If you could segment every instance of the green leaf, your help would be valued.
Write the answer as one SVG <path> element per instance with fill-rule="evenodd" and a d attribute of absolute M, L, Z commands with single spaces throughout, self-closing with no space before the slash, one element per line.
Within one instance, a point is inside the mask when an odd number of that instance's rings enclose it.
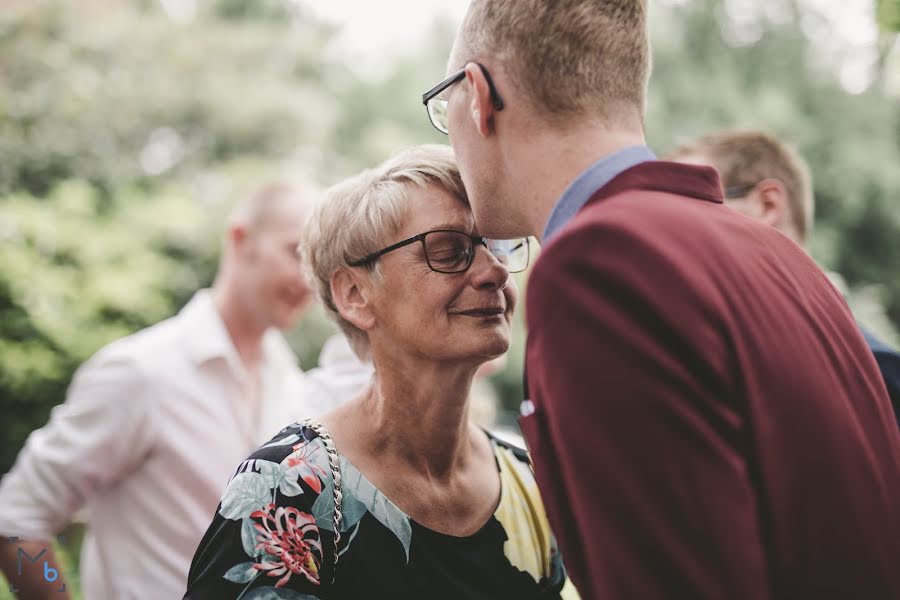
<path fill-rule="evenodd" d="M 318 496 L 311 507 L 311 515 L 315 518 L 318 527 L 333 532 L 333 509 L 334 505 L 333 498 L 333 486 L 330 481 Z"/>
<path fill-rule="evenodd" d="M 239 473 L 230 481 L 224 493 L 220 507 L 219 514 L 228 519 L 237 520 L 246 518 L 254 511 L 264 509 L 271 499 L 271 489 L 267 484 L 267 480 L 260 473 Z"/>
<path fill-rule="evenodd" d="M 289 445 L 292 445 L 298 442 L 301 438 L 296 434 L 293 434 L 277 440 L 274 440 L 260 447 L 260 449 L 274 447 Z"/>
<path fill-rule="evenodd" d="M 255 558 L 259 552 L 255 549 L 256 541 L 256 536 L 257 532 L 254 525 L 254 520 L 248 516 L 243 519 L 241 529 L 241 533 L 242 545 L 246 554 L 251 557 Z"/>
<path fill-rule="evenodd" d="M 318 528 L 333 531 L 333 487 L 330 481 L 318 497 L 311 508 L 311 513 L 316 520 Z M 358 499 L 344 487 L 343 491 L 342 512 L 342 518 L 340 529 L 343 534 L 359 522 L 368 510 L 365 504 Z"/>
<path fill-rule="evenodd" d="M 354 467 L 342 457 L 341 462 L 341 468 L 343 480 L 343 490 L 345 495 L 351 494 L 357 498 L 373 516 L 394 534 L 402 544 L 408 561 L 412 531 L 409 519 L 398 507 L 379 491 Z"/>
<path fill-rule="evenodd" d="M 270 489 L 278 488 L 283 495 L 287 497 L 294 497 L 303 493 L 303 488 L 298 484 L 299 474 L 299 470 L 295 469 L 286 468 L 281 464 L 270 461 L 260 460 L 255 461 L 255 468 L 259 469 L 261 475 L 265 478 Z"/>
<path fill-rule="evenodd" d="M 342 519 L 340 527 L 342 533 L 347 531 L 357 523 L 358 523 L 368 510 L 365 504 L 360 501 L 354 494 L 348 491 L 345 486 L 344 490 L 342 504 Z"/>
<path fill-rule="evenodd" d="M 243 584 L 248 583 L 253 580 L 259 575 L 260 571 L 253 568 L 253 562 L 246 562 L 235 566 L 228 570 L 224 576 L 224 577 L 230 581 Z"/>

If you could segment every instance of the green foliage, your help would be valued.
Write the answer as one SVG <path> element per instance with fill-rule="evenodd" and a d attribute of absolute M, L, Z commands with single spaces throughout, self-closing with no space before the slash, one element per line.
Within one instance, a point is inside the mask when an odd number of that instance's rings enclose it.
<path fill-rule="evenodd" d="M 152 187 L 154 177 L 165 173 L 167 178 L 187 175 L 237 157 L 287 156 L 301 145 L 322 145 L 333 106 L 320 84 L 328 64 L 318 58 L 329 30 L 312 23 L 288 20 L 235 21 L 201 13 L 193 23 L 177 25 L 156 10 L 139 11 L 130 5 L 107 6 L 92 18 L 80 15 L 91 8 L 53 2 L 5 10 L 0 17 L 0 152 L 0 195 L 21 189 L 44 196 L 57 182 L 73 178 L 84 179 L 107 193 L 137 182 Z"/>
<path fill-rule="evenodd" d="M 774 21 L 760 4 L 755 18 L 739 25 L 729 20 L 721 4 L 712 0 L 696 0 L 679 6 L 657 6 L 654 16 L 654 72 L 651 80 L 647 122 L 652 146 L 663 152 L 698 135 L 725 128 L 757 128 L 769 131 L 794 144 L 811 165 L 816 197 L 816 224 L 811 246 L 812 254 L 825 268 L 841 272 L 851 287 L 874 286 L 873 293 L 854 296 L 864 314 L 878 313 L 876 297 L 882 297 L 891 321 L 880 317 L 867 323 L 883 338 L 896 339 L 894 328 L 900 321 L 900 246 L 900 105 L 875 89 L 853 95 L 842 89 L 829 65 L 821 65 L 797 23 L 790 19 Z M 787 7 L 790 2 L 771 0 L 765 5 Z"/>
<path fill-rule="evenodd" d="M 876 17 L 883 30 L 890 32 L 900 32 L 900 0 L 876 0 Z"/>
<path fill-rule="evenodd" d="M 0 405 L 20 417 L 11 423 L 22 427 L 3 432 L 0 460 L 6 468 L 29 430 L 45 419 L 48 409 L 60 400 L 72 371 L 102 345 L 166 317 L 200 286 L 210 280 L 219 228 L 210 228 L 209 211 L 176 192 L 160 189 L 151 196 L 137 189 L 125 189 L 116 195 L 116 203 L 105 210 L 97 189 L 80 180 L 59 183 L 48 196 L 38 199 L 23 191 L 7 196 L 0 207 L 0 247 L 5 260 L 0 275 Z"/>
<path fill-rule="evenodd" d="M 45 422 L 50 408 L 61 401 L 74 369 L 103 344 L 173 314 L 195 290 L 213 280 L 221 225 L 228 201 L 269 176 L 302 178 L 327 185 L 372 164 L 409 144 L 447 141 L 428 124 L 420 93 L 442 77 L 454 27 L 438 23 L 424 48 L 413 48 L 375 77 L 364 78 L 337 59 L 330 47 L 333 29 L 313 20 L 292 2 L 221 0 L 202 3 L 193 19 L 183 24 L 169 18 L 155 1 L 109 3 L 16 3 L 0 12 L 0 354 L 0 473 L 5 472 L 28 433 Z M 651 6 L 655 62 L 646 120 L 651 144 L 660 154 L 694 136 L 725 127 L 762 127 L 794 143 L 810 162 L 815 180 L 818 216 L 811 252 L 825 267 L 842 272 L 849 286 L 847 295 L 858 316 L 878 334 L 897 343 L 900 306 L 900 104 L 877 87 L 855 96 L 839 86 L 833 66 L 820 61 L 798 24 L 795 1 L 777 0 L 746 4 L 756 11 L 748 22 L 734 23 L 719 1 L 691 0 Z M 520 301 L 509 364 L 494 380 L 506 408 L 514 410 L 521 396 L 525 304 Z M 306 368 L 314 365 L 321 343 L 334 329 L 318 309 L 289 338 Z M 897 29 L 897 0 L 877 2 L 882 27 Z"/>

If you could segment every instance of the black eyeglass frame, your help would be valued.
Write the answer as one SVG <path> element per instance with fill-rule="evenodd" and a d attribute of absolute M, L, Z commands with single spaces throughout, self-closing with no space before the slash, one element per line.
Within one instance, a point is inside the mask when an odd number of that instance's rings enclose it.
<path fill-rule="evenodd" d="M 422 95 L 422 100 L 431 123 L 439 132 L 447 134 L 448 132 L 438 126 L 434 121 L 428 108 L 428 103 L 448 88 L 464 78 L 466 66 L 437 84 Z M 505 105 L 497 90 L 492 78 L 486 67 L 480 63 L 475 63 L 480 68 L 485 78 L 488 85 L 490 97 L 495 110 L 499 111 L 503 109 Z"/>
<path fill-rule="evenodd" d="M 736 199 L 743 198 L 763 181 L 760 181 L 755 183 L 730 186 L 724 188 L 723 193 L 725 199 Z"/>
<path fill-rule="evenodd" d="M 357 260 L 347 263 L 352 267 L 366 266 L 372 264 L 383 255 L 416 242 L 421 242 L 423 251 L 428 267 L 433 271 L 444 274 L 455 274 L 462 273 L 468 270 L 474 260 L 476 246 L 481 245 L 490 251 L 488 244 L 488 238 L 450 229 L 435 229 L 415 235 Z M 428 256 L 428 252 L 425 238 L 431 233 L 454 233 L 469 238 L 473 243 L 473 251 L 469 254 L 465 267 L 461 269 L 452 271 L 443 270 L 433 267 Z M 526 270 L 530 261 L 530 239 L 522 238 L 525 242 L 526 250 L 528 254 L 525 265 L 522 269 L 509 272 L 516 273 Z"/>

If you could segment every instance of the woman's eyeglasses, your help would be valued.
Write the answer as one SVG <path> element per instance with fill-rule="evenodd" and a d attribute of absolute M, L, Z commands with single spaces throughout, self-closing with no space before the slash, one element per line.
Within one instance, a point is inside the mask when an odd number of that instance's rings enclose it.
<path fill-rule="evenodd" d="M 419 234 L 382 249 L 356 261 L 351 262 L 349 266 L 365 266 L 373 263 L 384 254 L 420 241 L 423 247 L 426 261 L 430 269 L 439 273 L 452 274 L 465 272 L 471 265 L 474 258 L 476 245 L 481 245 L 488 249 L 494 257 L 512 273 L 524 271 L 529 264 L 530 246 L 528 237 L 509 240 L 494 240 L 453 230 L 439 229 Z"/>

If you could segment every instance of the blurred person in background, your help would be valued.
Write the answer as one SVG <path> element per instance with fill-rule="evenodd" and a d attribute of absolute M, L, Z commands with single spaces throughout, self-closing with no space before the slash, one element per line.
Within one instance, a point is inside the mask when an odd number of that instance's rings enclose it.
<path fill-rule="evenodd" d="M 332 188 L 305 230 L 302 252 L 326 308 L 341 327 L 356 353 L 374 365 L 374 381 L 356 398 L 322 417 L 322 422 L 288 427 L 239 466 L 227 487 L 213 521 L 195 555 L 185 599 L 226 600 L 242 597 L 355 599 L 360 598 L 459 599 L 475 600 L 559 598 L 567 579 L 525 453 L 493 437 L 471 421 L 470 389 L 478 367 L 508 351 L 511 319 L 518 293 L 510 272 L 527 268 L 528 240 L 498 242 L 479 235 L 452 152 L 444 146 L 422 146 L 407 151 Z"/>
<path fill-rule="evenodd" d="M 521 421 L 548 514 L 575 585 L 588 598 L 900 598 L 900 437 L 878 368 L 842 298 L 806 254 L 780 233 L 724 207 L 718 174 L 710 167 L 658 161 L 645 143 L 643 118 L 650 61 L 646 0 L 472 0 L 451 52 L 446 78 L 423 95 L 431 122 L 451 138 L 479 232 L 496 239 L 539 236 L 543 246 L 527 287 L 526 400 Z"/>
<path fill-rule="evenodd" d="M 13 467 L 0 484 L 0 568 L 25 599 L 65 598 L 57 591 L 63 578 L 49 541 L 83 507 L 87 507 L 89 527 L 81 555 L 81 580 L 85 598 L 92 600 L 172 599 L 183 592 L 192 555 L 235 465 L 262 441 L 272 436 L 287 421 L 319 412 L 313 397 L 303 395 L 297 359 L 278 330 L 293 328 L 311 300 L 310 289 L 300 271 L 297 249 L 299 234 L 310 209 L 303 192 L 284 184 L 267 185 L 243 200 L 231 214 L 217 278 L 212 289 L 199 291 L 177 316 L 104 347 L 76 372 L 64 403 L 54 408 L 47 426 L 32 433 Z M 19 548 L 34 558 L 46 547 L 47 551 L 36 563 L 21 559 Z M 59 576 L 54 584 L 44 578 L 49 571 Z"/>
<path fill-rule="evenodd" d="M 814 198 L 812 181 L 808 164 L 796 151 L 772 135 L 757 131 L 723 131 L 703 136 L 680 146 L 671 155 L 671 160 L 693 164 L 711 165 L 719 172 L 724 192 L 725 204 L 743 214 L 776 228 L 805 249 L 813 224 Z M 861 325 L 862 333 L 877 362 L 893 405 L 895 417 L 900 426 L 900 354 Z"/>

